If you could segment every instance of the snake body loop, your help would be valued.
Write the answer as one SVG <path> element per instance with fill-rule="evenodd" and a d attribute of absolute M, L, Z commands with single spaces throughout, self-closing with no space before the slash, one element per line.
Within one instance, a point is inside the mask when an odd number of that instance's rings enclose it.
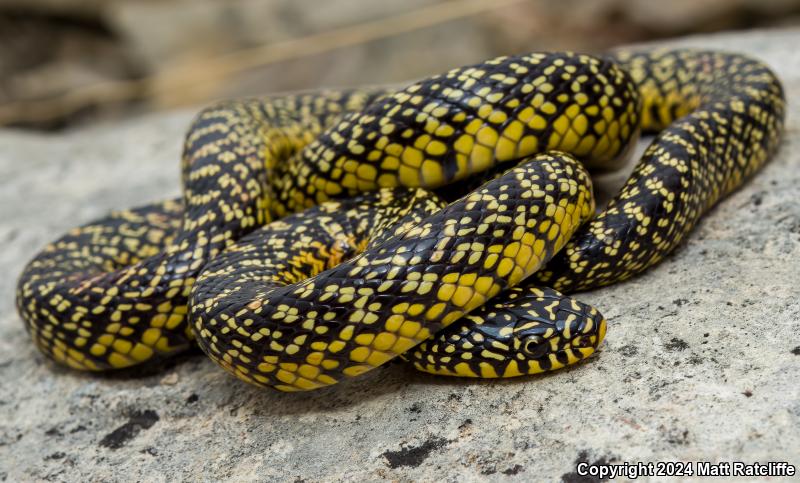
<path fill-rule="evenodd" d="M 778 147 L 784 124 L 785 104 L 782 86 L 772 71 L 762 63 L 743 56 L 710 51 L 667 51 L 620 52 L 610 57 L 632 75 L 642 96 L 642 130 L 657 133 L 621 190 L 601 213 L 582 229 L 545 269 L 534 275 L 537 282 L 568 292 L 590 289 L 628 279 L 660 261 L 680 243 L 708 210 L 720 199 L 737 188 L 766 162 Z"/>
<path fill-rule="evenodd" d="M 39 349 L 55 360 L 79 369 L 100 370 L 126 367 L 172 355 L 196 341 L 215 361 L 245 381 L 286 390 L 312 389 L 360 374 L 400 354 L 424 372 L 475 377 L 507 377 L 556 369 L 591 355 L 605 334 L 605 320 L 594 310 L 547 287 L 571 293 L 624 280 L 659 262 L 682 241 L 705 212 L 761 167 L 776 149 L 783 129 L 784 101 L 780 82 L 764 64 L 737 54 L 680 50 L 619 52 L 603 57 L 561 53 L 502 57 L 428 78 L 398 91 L 378 89 L 337 91 L 221 103 L 202 111 L 189 130 L 182 159 L 184 198 L 120 212 L 72 231 L 37 254 L 19 278 L 17 307 Z M 586 224 L 593 211 L 590 179 L 576 159 L 590 168 L 616 168 L 639 131 L 659 132 L 619 194 Z"/>
<path fill-rule="evenodd" d="M 270 263 L 270 256 L 281 250 L 274 242 L 305 235 L 300 215 L 286 218 L 296 235 L 277 235 L 273 232 L 284 227 L 271 225 L 248 236 L 211 261 L 199 276 L 190 297 L 191 316 L 201 349 L 242 380 L 283 390 L 308 390 L 334 383 L 347 376 L 357 376 L 406 352 L 508 288 L 513 287 L 540 268 L 594 211 L 590 178 L 579 163 L 570 157 L 541 155 L 431 215 L 404 231 L 329 269 L 295 283 L 286 268 Z M 528 357 L 518 361 L 493 360 L 486 354 L 481 362 L 459 357 L 444 367 L 453 367 L 453 373 L 497 375 L 517 375 L 528 372 Z M 597 331 L 598 326 L 577 327 L 578 319 L 575 333 Z M 580 359 L 567 346 L 570 362 Z M 391 204 L 399 204 L 395 194 Z"/>
<path fill-rule="evenodd" d="M 296 156 L 276 168 L 272 181 L 272 209 L 277 216 L 309 207 L 334 197 L 349 196 L 383 187 L 401 186 L 434 189 L 479 175 L 502 163 L 517 162 L 529 156 L 553 150 L 571 153 L 589 166 L 613 166 L 638 129 L 638 93 L 629 76 L 613 62 L 585 55 L 565 53 L 535 53 L 521 56 L 499 57 L 477 65 L 458 68 L 441 75 L 431 77 L 379 98 L 362 110 L 351 113 L 317 137 Z"/>

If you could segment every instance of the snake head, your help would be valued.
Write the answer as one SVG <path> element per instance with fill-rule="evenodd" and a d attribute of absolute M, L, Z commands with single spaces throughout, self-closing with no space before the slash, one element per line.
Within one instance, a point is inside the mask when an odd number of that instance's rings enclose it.
<path fill-rule="evenodd" d="M 537 373 L 556 369 L 574 363 L 591 355 L 603 340 L 608 323 L 597 310 L 575 300 L 561 296 L 551 303 L 534 309 L 530 307 L 526 313 L 519 316 L 517 323 L 512 334 L 513 346 L 517 348 L 516 357 L 524 359 L 528 366 L 528 373 Z M 544 313 L 539 312 L 543 308 Z"/>
<path fill-rule="evenodd" d="M 430 340 L 420 345 L 407 357 L 414 361 L 418 369 L 438 374 L 474 377 L 509 377 L 551 371 L 577 362 L 591 355 L 603 340 L 606 329 L 606 321 L 596 309 L 547 288 L 528 287 L 509 289 L 437 334 Z"/>

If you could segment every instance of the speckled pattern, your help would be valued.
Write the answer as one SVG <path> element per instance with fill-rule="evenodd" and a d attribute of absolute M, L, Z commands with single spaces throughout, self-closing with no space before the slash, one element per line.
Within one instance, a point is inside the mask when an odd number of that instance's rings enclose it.
<path fill-rule="evenodd" d="M 362 374 L 406 352 L 505 289 L 514 287 L 531 274 L 562 289 L 587 289 L 627 279 L 666 257 L 712 205 L 759 169 L 774 152 L 783 130 L 785 103 L 781 84 L 765 64 L 741 55 L 709 50 L 621 50 L 608 58 L 569 53 L 537 53 L 499 57 L 432 76 L 389 94 L 374 90 L 335 91 L 222 102 L 201 111 L 187 133 L 183 157 L 184 221 L 174 237 L 164 232 L 175 223 L 175 207 L 157 205 L 115 214 L 110 218 L 75 229 L 43 249 L 19 276 L 17 306 L 37 346 L 52 359 L 77 369 L 102 370 L 152 363 L 186 349 L 194 335 L 207 355 L 244 381 L 285 391 L 311 390 Z M 328 270 L 307 270 L 303 281 L 241 284 L 236 275 L 274 252 L 293 259 L 309 251 L 309 241 L 287 242 L 280 231 L 256 241 L 262 254 L 252 257 L 231 244 L 269 220 L 380 187 L 441 188 L 514 162 L 521 165 L 470 193 L 403 234 L 369 247 L 352 260 L 319 258 Z M 440 374 L 490 378 L 530 375 L 576 363 L 594 352 L 605 331 L 605 322 L 586 318 L 577 301 L 568 311 L 535 288 L 532 296 L 515 298 L 531 320 L 541 316 L 543 335 L 555 321 L 558 336 L 507 340 L 457 332 L 441 353 L 437 344 L 425 345 L 427 363 L 416 367 Z M 594 209 L 589 179 L 572 155 L 590 166 L 607 168 L 619 159 L 637 130 L 659 132 L 617 196 L 589 225 L 578 228 Z M 531 325 L 506 314 L 490 323 L 506 335 Z M 401 193 L 390 190 L 372 202 L 389 207 Z M 298 234 L 315 215 L 292 217 Z"/>
<path fill-rule="evenodd" d="M 675 255 L 640 278 L 582 295 L 584 301 L 601 306 L 612 324 L 607 342 L 590 364 L 522 382 L 460 382 L 436 380 L 400 365 L 390 365 L 357 380 L 301 397 L 260 392 L 232 380 L 201 356 L 186 356 L 160 371 L 104 377 L 76 374 L 48 364 L 30 344 L 12 305 L 14 277 L 2 279 L 0 387 L 0 407 L 8 416 L 0 425 L 0 473 L 9 480 L 51 479 L 55 480 L 135 478 L 150 480 L 185 478 L 256 480 L 283 478 L 375 480 L 409 477 L 415 479 L 539 478 L 575 480 L 574 461 L 686 460 L 788 460 L 798 464 L 798 363 L 800 356 L 796 275 L 800 270 L 800 220 L 797 165 L 797 110 L 792 101 L 800 92 L 796 46 L 800 36 L 797 30 L 738 34 L 689 39 L 679 44 L 742 51 L 766 60 L 781 76 L 790 102 L 786 137 L 778 156 L 748 184 L 710 212 Z M 173 165 L 191 113 L 179 113 L 51 138 L 8 132 L 1 133 L 2 239 L 7 240 L 0 261 L 7 273 L 17 273 L 36 249 L 56 234 L 120 206 L 131 206 L 176 194 L 177 174 L 163 168 Z"/>
<path fill-rule="evenodd" d="M 266 260 L 281 258 L 280 253 L 298 253 L 297 246 L 310 246 L 302 239 L 308 220 L 315 226 L 316 210 L 288 216 L 244 238 L 208 263 L 197 279 L 189 300 L 189 318 L 203 350 L 229 372 L 248 382 L 285 391 L 311 390 L 365 373 L 406 352 L 447 328 L 497 295 L 500 303 L 515 304 L 532 321 L 560 313 L 560 331 L 543 325 L 541 336 L 524 317 L 497 318 L 485 324 L 521 334 L 512 350 L 500 337 L 483 340 L 475 352 L 471 341 L 449 346 L 459 352 L 439 352 L 437 343 L 425 347 L 432 362 L 419 367 L 431 372 L 472 377 L 514 377 L 563 367 L 591 355 L 605 333 L 605 321 L 595 312 L 585 314 L 576 304 L 574 311 L 560 310 L 559 298 L 541 298 L 542 292 L 512 300 L 499 293 L 518 284 L 552 257 L 594 212 L 590 177 L 580 162 L 568 156 L 543 154 L 525 162 L 443 209 L 433 206 L 423 218 L 353 257 L 336 258 L 327 270 L 306 268 L 300 281 L 280 270 L 258 268 Z M 435 195 L 398 196 L 398 190 L 383 190 L 366 205 L 399 206 L 398 211 L 426 212 L 416 207 Z M 473 313 L 473 318 L 492 319 L 492 302 L 486 309 Z M 374 234 L 381 237 L 381 217 L 372 216 Z M 281 225 L 292 230 L 294 235 L 281 234 Z M 466 320 L 467 332 L 477 325 Z M 475 332 L 473 340 L 481 339 L 485 333 Z M 372 210 L 359 208 L 366 215 Z"/>
<path fill-rule="evenodd" d="M 27 267 L 19 285 L 18 307 L 28 322 L 34 343 L 53 359 L 76 369 L 97 370 L 128 367 L 172 355 L 187 349 L 193 338 L 186 320 L 188 294 L 200 269 L 225 247 L 268 219 L 263 192 L 270 169 L 264 162 L 283 158 L 299 149 L 347 110 L 359 109 L 379 94 L 372 91 L 330 91 L 284 96 L 266 102 L 228 101 L 206 108 L 185 136 L 182 164 L 183 203 L 153 204 L 130 210 L 122 210 L 73 230 L 46 246 Z M 182 212 L 181 229 L 167 233 Z"/>
<path fill-rule="evenodd" d="M 572 53 L 533 53 L 515 56 L 503 56 L 431 76 L 385 96 L 375 90 L 332 91 L 219 102 L 202 110 L 188 129 L 181 159 L 185 210 L 182 228 L 174 237 L 166 237 L 159 224 L 170 224 L 158 207 L 148 218 L 147 207 L 74 229 L 47 246 L 28 264 L 19 279 L 17 305 L 37 347 L 56 361 L 77 369 L 98 371 L 125 368 L 169 357 L 187 348 L 194 334 L 209 355 L 244 380 L 284 390 L 307 390 L 334 383 L 342 376 L 356 376 L 407 350 L 506 288 L 516 285 L 552 257 L 593 209 L 587 174 L 577 185 L 571 177 L 576 169 L 529 170 L 530 179 L 512 179 L 461 203 L 424 230 L 416 230 L 393 257 L 364 252 L 359 260 L 378 267 L 359 277 L 354 273 L 367 267 L 338 268 L 296 287 L 273 292 L 268 305 L 261 298 L 243 301 L 258 307 L 233 306 L 224 297 L 201 290 L 217 306 L 209 315 L 195 296 L 192 317 L 187 317 L 187 297 L 202 267 L 230 244 L 274 218 L 306 209 L 334 197 L 345 197 L 382 187 L 436 188 L 478 175 L 503 162 L 520 161 L 546 150 L 565 150 L 597 165 L 617 158 L 628 144 L 638 123 L 636 86 L 624 71 L 607 59 Z M 472 377 L 527 374 L 487 345 L 486 359 L 448 365 L 448 372 Z M 588 348 L 577 338 L 574 352 L 551 339 L 553 358 L 544 368 L 558 368 L 586 357 L 601 339 L 595 338 Z M 283 307 L 268 316 L 281 321 L 279 328 L 262 324 L 262 305 Z M 310 305 L 325 303 L 337 292 L 339 305 L 320 312 Z M 360 320 L 326 319 L 355 309 Z M 294 255 L 307 248 L 302 243 L 283 250 Z M 548 313 L 547 307 L 533 307 L 531 313 Z M 414 304 L 402 304 L 400 299 L 415 296 Z M 369 308 L 356 305 L 370 297 Z M 412 279 L 427 270 L 423 282 Z M 302 327 L 288 323 L 302 317 Z M 758 84 L 753 91 L 770 93 Z M 157 230 L 148 234 L 148 222 Z M 389 306 L 388 295 L 398 300 Z"/>

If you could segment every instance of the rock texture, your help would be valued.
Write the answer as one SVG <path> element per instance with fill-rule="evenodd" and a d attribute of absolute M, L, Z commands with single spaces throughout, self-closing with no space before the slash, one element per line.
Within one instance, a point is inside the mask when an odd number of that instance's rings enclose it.
<path fill-rule="evenodd" d="M 14 278 L 36 250 L 65 230 L 109 211 L 177 194 L 179 147 L 192 112 L 178 112 L 52 137 L 0 131 L 0 261 L 0 379 L 0 480 L 113 481 L 396 480 L 581 480 L 575 472 L 576 461 L 602 462 L 690 460 L 788 461 L 800 465 L 800 227 L 800 103 L 800 29 L 690 37 L 669 44 L 745 51 L 770 63 L 783 79 L 790 102 L 786 136 L 778 156 L 742 189 L 717 206 L 672 257 L 643 276 L 619 285 L 580 295 L 582 300 L 599 306 L 611 322 L 606 343 L 588 362 L 550 375 L 507 381 L 462 381 L 428 376 L 396 363 L 363 378 L 314 393 L 287 395 L 260 391 L 231 378 L 200 354 L 191 354 L 144 373 L 103 376 L 80 374 L 53 366 L 34 349 L 13 307 Z"/>

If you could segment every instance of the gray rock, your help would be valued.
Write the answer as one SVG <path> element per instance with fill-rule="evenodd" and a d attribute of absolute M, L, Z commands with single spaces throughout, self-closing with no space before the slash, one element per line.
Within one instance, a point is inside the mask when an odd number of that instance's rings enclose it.
<path fill-rule="evenodd" d="M 192 112 L 153 116 L 102 128 L 86 129 L 55 137 L 0 131 L 0 268 L 0 414 L 0 480 L 138 481 L 211 480 L 448 480 L 577 480 L 575 461 L 787 461 L 800 464 L 800 238 L 799 110 L 800 82 L 800 29 L 690 37 L 669 44 L 745 51 L 770 63 L 783 79 L 790 102 L 787 130 L 780 153 L 762 172 L 711 212 L 676 253 L 658 267 L 629 282 L 580 295 L 580 299 L 600 307 L 611 323 L 606 343 L 587 363 L 542 377 L 482 382 L 430 377 L 396 363 L 359 379 L 310 394 L 281 394 L 257 390 L 230 377 L 201 355 L 188 355 L 159 370 L 124 377 L 81 374 L 53 366 L 34 349 L 12 304 L 15 278 L 35 251 L 64 230 L 115 209 L 178 194 L 178 149 Z"/>

